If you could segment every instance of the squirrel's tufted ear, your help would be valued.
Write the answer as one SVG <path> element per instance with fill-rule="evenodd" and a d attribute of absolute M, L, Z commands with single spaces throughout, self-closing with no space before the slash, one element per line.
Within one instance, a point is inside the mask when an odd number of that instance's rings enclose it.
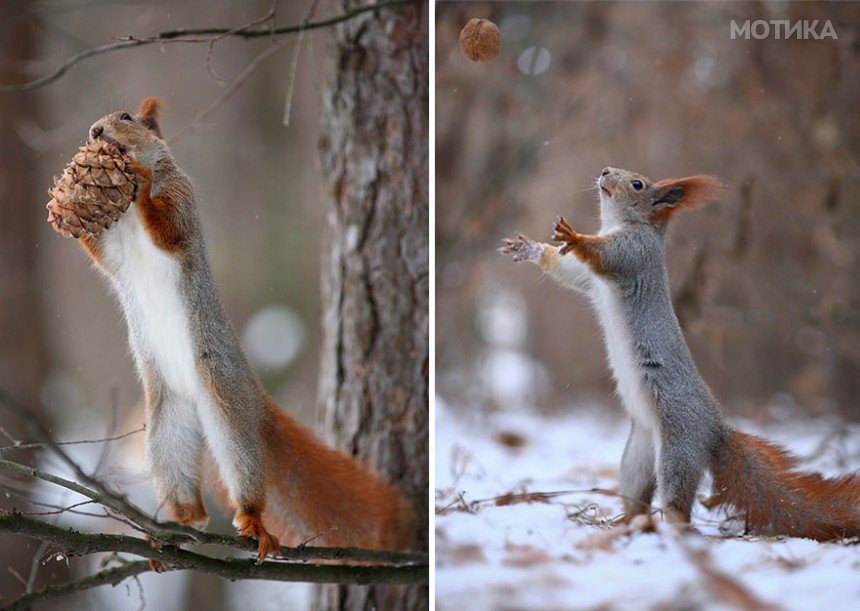
<path fill-rule="evenodd" d="M 158 122 L 159 115 L 162 104 L 160 98 L 154 97 L 147 97 L 141 101 L 138 111 L 138 118 L 161 139 L 162 136 Z"/>
<path fill-rule="evenodd" d="M 652 188 L 652 220 L 667 220 L 680 209 L 691 208 L 699 206 L 719 198 L 724 191 L 724 184 L 716 177 L 705 174 L 677 179 L 667 179 L 654 184 Z"/>

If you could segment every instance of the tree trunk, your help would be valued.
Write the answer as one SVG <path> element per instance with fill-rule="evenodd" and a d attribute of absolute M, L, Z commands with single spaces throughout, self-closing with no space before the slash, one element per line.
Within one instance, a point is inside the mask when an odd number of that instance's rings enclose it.
<path fill-rule="evenodd" d="M 368 461 L 409 495 L 420 514 L 419 546 L 427 548 L 428 466 L 429 279 L 428 236 L 429 207 L 428 124 L 428 8 L 426 2 L 378 11 L 340 25 L 334 35 L 334 66 L 324 89 L 320 150 L 325 183 L 325 200 L 322 281 L 321 360 L 319 395 L 321 424 L 331 443 Z M 318 591 L 316 607 L 330 610 L 427 609 L 427 587 L 327 586 Z M 366 2 L 343 0 L 340 6 L 344 11 Z"/>
<path fill-rule="evenodd" d="M 41 321 L 41 292 L 36 275 L 37 231 L 37 218 L 45 215 L 33 208 L 38 206 L 40 189 L 35 180 L 35 155 L 30 145 L 22 139 L 22 130 L 30 123 L 35 122 L 35 93 L 0 93 L 0 201 L 2 205 L 3 230 L 0 240 L 0 385 L 18 401 L 32 408 L 38 406 L 38 390 L 44 370 L 44 346 Z M 20 82 L 30 77 L 23 69 L 26 62 L 30 60 L 35 36 L 35 24 L 24 12 L 24 2 L 11 2 L 0 7 L 0 65 L 0 83 Z"/>
<path fill-rule="evenodd" d="M 41 315 L 41 291 L 37 275 L 37 225 L 46 213 L 38 210 L 39 202 L 48 200 L 35 178 L 35 155 L 31 145 L 22 138 L 23 129 L 36 119 L 36 93 L 0 93 L 0 215 L 3 225 L 0 231 L 0 387 L 16 401 L 34 410 L 40 409 L 39 390 L 45 370 L 45 348 Z M 35 22 L 27 14 L 27 1 L 0 2 L 0 83 L 15 83 L 32 78 L 24 69 L 27 62 L 32 60 L 36 36 Z M 0 567 L 0 592 L 6 595 L 18 594 L 23 588 L 7 569 L 14 569 L 26 576 L 37 545 L 7 535 L 0 537 L 3 563 Z M 17 437 L 29 438 L 29 431 L 0 406 L 0 425 Z M 7 509 L 14 505 L 21 507 L 21 500 L 13 498 L 0 503 L 0 507 Z M 28 461 L 33 454 L 20 452 L 15 455 L 16 460 Z M 0 437 L 0 446 L 8 440 Z"/>

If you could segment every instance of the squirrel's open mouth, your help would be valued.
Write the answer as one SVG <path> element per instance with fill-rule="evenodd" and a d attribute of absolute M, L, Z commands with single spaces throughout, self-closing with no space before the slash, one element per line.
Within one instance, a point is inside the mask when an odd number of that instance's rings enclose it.
<path fill-rule="evenodd" d="M 603 174 L 597 179 L 597 184 L 602 192 L 606 194 L 607 197 L 613 197 L 606 185 L 607 181 L 607 178 L 605 174 Z"/>

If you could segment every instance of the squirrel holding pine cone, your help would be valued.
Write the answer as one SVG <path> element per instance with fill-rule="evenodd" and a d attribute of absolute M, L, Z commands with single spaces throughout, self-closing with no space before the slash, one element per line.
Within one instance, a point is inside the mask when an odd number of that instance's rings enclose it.
<path fill-rule="evenodd" d="M 67 237 L 80 237 L 86 234 L 93 236 L 110 227 L 128 207 L 136 197 L 137 191 L 136 177 L 132 169 L 130 158 L 114 143 L 101 140 L 90 140 L 81 147 L 59 179 L 55 179 L 55 186 L 48 191 L 52 198 L 46 206 L 49 211 L 48 220 L 57 232 Z"/>
<path fill-rule="evenodd" d="M 49 220 L 60 234 L 76 237 L 116 291 L 127 322 L 132 353 L 144 389 L 148 424 L 146 431 L 147 458 L 158 495 L 173 521 L 202 528 L 208 520 L 201 493 L 204 457 L 208 449 L 217 471 L 216 491 L 235 512 L 233 523 L 241 536 L 258 539 L 258 562 L 277 552 L 281 541 L 294 544 L 315 538 L 326 546 L 395 550 L 412 547 L 416 514 L 407 499 L 380 475 L 354 457 L 326 446 L 310 431 L 282 410 L 265 392 L 246 359 L 221 304 L 210 269 L 191 182 L 177 164 L 159 128 L 159 99 L 146 97 L 135 115 L 117 110 L 92 124 L 88 140 L 50 191 Z"/>
<path fill-rule="evenodd" d="M 601 225 L 598 235 L 578 234 L 562 217 L 557 220 L 552 238 L 562 246 L 533 241 L 522 235 L 506 241 L 500 251 L 519 261 L 531 261 L 564 287 L 588 294 L 604 333 L 605 344 L 618 395 L 633 424 L 621 460 L 621 492 L 627 520 L 639 514 L 650 514 L 653 497 L 657 492 L 666 520 L 688 529 L 696 492 L 706 471 L 713 476 L 713 493 L 706 506 L 731 508 L 751 533 L 811 538 L 822 541 L 860 536 L 860 476 L 853 474 L 831 479 L 796 470 L 798 459 L 782 448 L 757 437 L 737 431 L 725 422 L 718 402 L 696 368 L 673 308 L 665 259 L 665 231 L 679 211 L 701 205 L 718 198 L 724 188 L 716 177 L 703 175 L 654 182 L 640 174 L 617 168 L 605 168 L 598 179 Z"/>

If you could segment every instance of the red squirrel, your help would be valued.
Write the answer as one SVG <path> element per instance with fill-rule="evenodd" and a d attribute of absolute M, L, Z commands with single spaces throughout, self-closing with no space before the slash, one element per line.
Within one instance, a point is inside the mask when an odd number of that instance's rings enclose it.
<path fill-rule="evenodd" d="M 852 475 L 832 479 L 796 471 L 797 459 L 783 449 L 760 438 L 737 431 L 725 422 L 716 399 L 698 372 L 673 309 L 665 259 L 665 237 L 668 224 L 678 212 L 717 199 L 724 188 L 716 177 L 703 175 L 653 182 L 643 175 L 616 168 L 605 168 L 598 179 L 601 225 L 598 235 L 579 234 L 561 217 L 554 226 L 553 240 L 562 243 L 561 248 L 522 237 L 506 240 L 501 252 L 513 255 L 515 261 L 531 261 L 562 285 L 589 295 L 601 325 L 617 392 L 633 423 L 621 461 L 621 489 L 626 518 L 649 512 L 652 500 L 658 490 L 665 519 L 687 529 L 696 492 L 706 470 L 713 476 L 713 495 L 706 506 L 733 508 L 750 532 L 811 538 L 822 541 L 860 535 L 860 476 Z"/>
<path fill-rule="evenodd" d="M 281 541 L 294 544 L 313 538 L 322 545 L 394 550 L 410 548 L 414 539 L 415 515 L 404 496 L 372 469 L 355 458 L 328 447 L 271 400 L 250 367 L 222 307 L 209 265 L 192 186 L 186 174 L 179 168 L 159 129 L 159 99 L 146 97 L 135 115 L 119 110 L 94 122 L 88 137 L 114 143 L 131 158 L 137 185 L 136 200 L 114 225 L 96 237 L 87 235 L 78 240 L 115 290 L 129 328 L 129 342 L 144 390 L 148 424 L 146 432 L 147 457 L 158 495 L 173 521 L 201 528 L 209 521 L 200 495 L 205 449 L 214 459 L 221 496 L 235 511 L 233 523 L 240 536 L 258 538 L 258 562 L 277 550 Z"/>

